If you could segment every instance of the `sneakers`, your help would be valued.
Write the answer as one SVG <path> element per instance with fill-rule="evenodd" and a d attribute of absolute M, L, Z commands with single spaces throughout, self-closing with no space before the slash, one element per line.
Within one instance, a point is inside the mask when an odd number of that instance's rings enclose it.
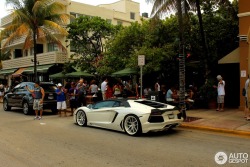
<path fill-rule="evenodd" d="M 40 116 L 36 116 L 35 115 L 34 120 L 41 120 L 43 118 Z"/>

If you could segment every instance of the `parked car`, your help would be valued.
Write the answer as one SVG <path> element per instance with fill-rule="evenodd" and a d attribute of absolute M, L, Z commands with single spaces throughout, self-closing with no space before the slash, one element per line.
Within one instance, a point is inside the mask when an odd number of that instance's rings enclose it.
<path fill-rule="evenodd" d="M 154 101 L 141 99 L 136 100 L 116 99 L 107 100 L 94 103 L 87 106 L 80 107 L 74 111 L 74 121 L 77 125 L 84 126 L 91 126 L 98 127 L 120 131 L 126 132 L 129 135 L 133 136 L 138 135 L 141 133 L 146 133 L 152 131 L 162 131 L 173 128 L 181 124 L 183 120 L 182 115 L 177 108 L 171 105 L 166 104 Z"/>
<path fill-rule="evenodd" d="M 29 88 L 30 89 L 34 89 L 34 84 L 36 83 L 30 82 L 22 82 L 14 87 L 11 91 L 4 96 L 3 103 L 3 108 L 6 112 L 7 111 L 11 110 L 11 107 L 21 107 L 23 110 L 23 112 L 25 115 L 33 113 L 33 98 L 31 93 L 25 88 L 26 86 L 26 84 Z M 48 82 L 41 82 L 40 85 L 44 90 L 45 91 L 45 95 L 43 105 L 43 109 L 51 109 L 54 114 L 55 112 L 56 114 L 57 110 L 56 108 L 57 104 L 56 98 L 57 96 L 55 92 L 56 88 L 57 88 L 55 84 Z"/>

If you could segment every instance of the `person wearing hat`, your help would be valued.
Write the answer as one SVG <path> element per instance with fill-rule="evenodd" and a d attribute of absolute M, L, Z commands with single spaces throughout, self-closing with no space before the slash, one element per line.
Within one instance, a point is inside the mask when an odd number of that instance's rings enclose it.
<path fill-rule="evenodd" d="M 221 75 L 219 75 L 216 77 L 218 81 L 218 86 L 215 86 L 216 89 L 217 87 L 217 94 L 218 92 L 217 100 L 218 106 L 216 110 L 217 111 L 223 111 L 224 109 L 224 105 L 225 89 L 225 81 L 223 80 Z"/>
<path fill-rule="evenodd" d="M 63 88 L 61 83 L 58 83 L 57 86 L 58 88 L 56 89 L 57 99 L 57 107 L 59 116 L 61 116 L 61 112 L 63 111 L 65 112 L 65 116 L 67 116 L 66 113 L 66 107 L 67 109 L 66 104 L 66 98 L 65 96 L 66 90 Z"/>
<path fill-rule="evenodd" d="M 26 84 L 26 88 L 31 94 L 32 92 L 34 100 L 33 105 L 33 110 L 35 110 L 35 113 L 36 115 L 34 119 L 38 119 L 38 120 L 42 119 L 43 109 L 43 102 L 45 94 L 44 90 L 39 84 L 41 83 L 37 80 L 35 81 L 34 90 L 29 89 L 27 85 Z M 40 116 L 38 116 L 38 111 L 40 111 Z"/>

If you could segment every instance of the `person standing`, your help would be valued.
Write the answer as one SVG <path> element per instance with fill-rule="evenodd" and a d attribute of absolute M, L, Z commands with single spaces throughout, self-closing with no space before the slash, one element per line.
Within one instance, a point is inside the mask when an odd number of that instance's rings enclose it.
<path fill-rule="evenodd" d="M 90 86 L 88 90 L 89 94 L 93 95 L 97 93 L 98 91 L 98 86 L 96 85 L 96 81 L 94 80 L 92 80 L 90 84 Z"/>
<path fill-rule="evenodd" d="M 116 83 L 113 87 L 114 96 L 117 97 L 121 97 L 122 88 L 120 82 L 118 81 L 116 81 Z"/>
<path fill-rule="evenodd" d="M 77 87 L 76 87 L 78 91 L 78 103 L 79 107 L 84 106 L 86 105 L 86 101 L 85 97 L 86 93 L 86 88 L 85 90 L 86 85 L 84 83 L 84 79 L 80 79 L 78 85 L 77 83 Z"/>
<path fill-rule="evenodd" d="M 223 111 L 224 109 L 224 105 L 225 89 L 225 81 L 223 80 L 221 75 L 219 75 L 216 77 L 218 81 L 218 86 L 216 87 L 217 89 L 218 97 L 217 95 L 217 100 L 218 106 L 216 110 L 217 111 Z"/>
<path fill-rule="evenodd" d="M 70 101 L 68 102 L 70 102 L 71 114 L 70 116 L 73 116 L 73 110 L 77 108 L 78 106 L 77 102 L 78 94 L 78 89 L 77 91 L 76 86 L 74 82 L 71 82 L 71 88 L 69 90 L 69 97 Z"/>
<path fill-rule="evenodd" d="M 101 84 L 101 89 L 103 100 L 106 100 L 106 90 L 108 81 L 106 77 L 105 77 L 102 83 Z"/>
<path fill-rule="evenodd" d="M 38 120 L 42 119 L 43 109 L 43 102 L 45 94 L 44 90 L 41 86 L 40 88 L 40 83 L 37 79 L 37 81 L 35 81 L 34 90 L 29 89 L 27 85 L 26 84 L 26 89 L 31 93 L 34 95 L 33 110 L 35 110 L 35 113 L 36 115 L 34 119 L 38 119 Z M 38 116 L 38 112 L 40 111 L 40 116 Z"/>
<path fill-rule="evenodd" d="M 110 82 L 108 82 L 107 85 L 105 98 L 108 99 L 109 99 L 113 97 L 113 92 L 114 94 L 113 89 L 113 84 Z"/>
<path fill-rule="evenodd" d="M 2 84 L 0 84 L 0 102 L 3 102 L 4 90 L 4 85 Z"/>
<path fill-rule="evenodd" d="M 161 88 L 159 83 L 159 79 L 158 79 L 154 86 L 156 92 L 157 92 L 161 91 Z"/>
<path fill-rule="evenodd" d="M 63 88 L 61 83 L 59 83 L 57 84 L 58 88 L 56 89 L 57 99 L 57 107 L 59 116 L 61 116 L 61 112 L 64 111 L 65 115 L 66 116 L 67 116 L 66 113 L 66 107 L 67 109 L 66 104 L 66 100 L 65 96 L 66 90 Z"/>
<path fill-rule="evenodd" d="M 249 110 L 250 104 L 249 106 L 250 91 L 250 87 L 249 83 L 250 79 L 249 81 L 249 76 L 248 74 L 248 78 L 245 83 L 245 114 L 244 118 L 247 120 L 250 120 L 250 115 Z"/>

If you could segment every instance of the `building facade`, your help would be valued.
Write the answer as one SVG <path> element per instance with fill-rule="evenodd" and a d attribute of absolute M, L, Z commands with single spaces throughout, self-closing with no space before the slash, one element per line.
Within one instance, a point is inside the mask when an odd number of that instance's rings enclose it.
<path fill-rule="evenodd" d="M 56 0 L 66 5 L 66 13 L 77 17 L 85 15 L 90 16 L 98 16 L 102 18 L 115 25 L 120 25 L 127 26 L 134 22 L 141 22 L 140 9 L 140 4 L 131 0 L 120 0 L 114 3 L 95 6 L 68 0 Z M 24 37 L 17 39 L 8 45 L 6 49 L 10 51 L 11 55 L 11 59 L 9 60 L 2 61 L 2 70 L 0 71 L 0 75 L 4 76 L 8 81 L 9 85 L 11 83 L 13 78 L 22 76 L 21 79 L 32 80 L 34 68 L 33 55 L 33 47 L 28 50 L 22 50 L 25 38 L 26 37 Z M 72 53 L 69 46 L 67 49 L 67 53 L 62 52 L 56 44 L 52 43 L 41 42 L 40 43 L 38 39 L 37 50 L 37 70 L 40 81 L 48 81 L 48 74 L 52 74 L 58 72 L 62 69 L 62 65 L 67 61 Z M 4 28 L 11 24 L 12 20 L 11 15 L 7 15 L 1 19 L 1 28 Z M 66 42 L 66 37 L 59 34 L 56 35 L 61 41 L 64 46 L 68 46 L 70 44 Z M 3 39 L 2 43 L 5 41 Z"/>
<path fill-rule="evenodd" d="M 249 0 L 239 0 L 239 11 L 238 15 L 239 19 L 239 49 L 240 77 L 240 95 L 239 93 L 240 99 L 240 109 L 243 110 L 245 106 L 245 100 L 243 96 L 241 94 L 242 91 L 241 91 L 245 86 L 245 81 L 246 81 L 248 76 L 250 73 L 250 48 L 249 44 L 250 38 L 250 5 Z"/>

